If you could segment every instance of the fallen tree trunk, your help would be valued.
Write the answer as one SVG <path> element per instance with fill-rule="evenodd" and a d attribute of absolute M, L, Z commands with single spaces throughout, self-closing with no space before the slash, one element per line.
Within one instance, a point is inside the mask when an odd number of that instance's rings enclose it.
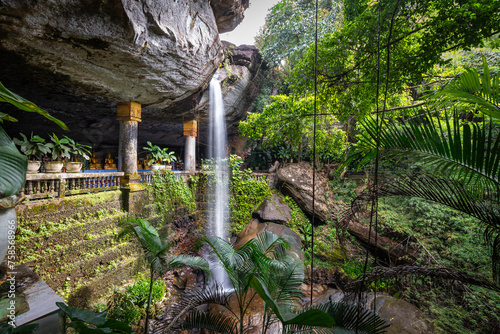
<path fill-rule="evenodd" d="M 335 220 L 335 213 L 343 211 L 341 204 L 335 201 L 335 196 L 329 188 L 327 179 L 322 175 L 318 173 L 314 176 L 316 184 L 314 188 L 315 200 L 314 210 L 313 211 L 312 198 L 313 191 L 312 180 L 312 169 L 309 163 L 304 162 L 300 163 L 287 165 L 277 170 L 278 186 L 282 193 L 293 198 L 294 200 L 304 213 L 310 217 L 315 217 L 315 225 L 322 225 L 328 220 Z M 387 258 L 391 263 L 404 264 L 412 264 L 419 255 L 416 251 L 408 247 L 404 247 L 399 243 L 381 235 L 373 230 L 370 232 L 369 226 L 360 222 L 352 215 L 343 223 L 349 233 L 354 236 L 370 249 L 378 254 Z"/>
<path fill-rule="evenodd" d="M 418 253 L 414 250 L 408 247 L 405 247 L 399 243 L 387 238 L 372 230 L 371 233 L 368 225 L 352 220 L 348 222 L 347 228 L 349 233 L 354 236 L 369 247 L 374 248 L 376 252 L 380 252 L 389 258 L 391 262 L 399 264 L 404 263 L 413 263 L 418 257 Z"/>

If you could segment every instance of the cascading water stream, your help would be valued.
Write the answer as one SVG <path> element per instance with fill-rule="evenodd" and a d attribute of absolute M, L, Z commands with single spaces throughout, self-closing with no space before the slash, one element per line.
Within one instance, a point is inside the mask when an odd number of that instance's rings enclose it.
<path fill-rule="evenodd" d="M 229 220 L 229 186 L 228 171 L 227 148 L 227 136 L 225 116 L 220 82 L 214 77 L 210 83 L 209 146 L 208 156 L 215 162 L 214 179 L 214 184 L 211 191 L 208 195 L 209 201 L 208 227 L 211 234 L 227 240 L 227 228 Z M 215 281 L 225 289 L 230 288 L 230 283 L 228 278 L 223 269 L 215 265 L 211 265 Z"/>

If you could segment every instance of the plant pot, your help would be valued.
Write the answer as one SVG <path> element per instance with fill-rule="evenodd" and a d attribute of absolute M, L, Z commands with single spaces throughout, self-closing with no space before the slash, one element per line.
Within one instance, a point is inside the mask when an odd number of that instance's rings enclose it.
<path fill-rule="evenodd" d="M 41 165 L 41 161 L 35 161 L 29 160 L 28 163 L 27 170 L 27 174 L 33 174 L 38 173 Z"/>
<path fill-rule="evenodd" d="M 71 173 L 80 173 L 83 165 L 83 162 L 67 162 L 66 165 L 66 172 Z"/>
<path fill-rule="evenodd" d="M 156 164 L 152 164 L 151 166 L 151 170 L 158 170 L 165 169 L 165 165 Z"/>
<path fill-rule="evenodd" d="M 63 162 L 57 161 L 48 161 L 44 163 L 46 173 L 60 173 L 63 166 Z"/>

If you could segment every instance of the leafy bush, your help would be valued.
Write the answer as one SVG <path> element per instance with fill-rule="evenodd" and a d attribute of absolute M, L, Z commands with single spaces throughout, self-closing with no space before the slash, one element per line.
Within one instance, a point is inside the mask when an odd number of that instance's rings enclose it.
<path fill-rule="evenodd" d="M 141 277 L 124 291 L 115 291 L 109 305 L 110 309 L 108 315 L 111 317 L 129 324 L 138 324 L 141 319 L 146 316 L 145 310 L 147 305 L 149 290 L 149 279 L 145 277 Z M 154 305 L 163 298 L 166 292 L 166 287 L 163 279 L 160 278 L 153 282 L 152 305 Z M 153 317 L 157 311 L 154 307 L 151 313 Z"/>
<path fill-rule="evenodd" d="M 169 213 L 180 208 L 186 208 L 191 213 L 196 210 L 196 205 L 194 193 L 182 178 L 177 179 L 174 173 L 169 172 L 163 173 L 160 172 L 153 175 L 153 181 L 148 187 L 149 194 L 152 195 L 154 203 L 160 213 Z"/>
<path fill-rule="evenodd" d="M 482 237 L 483 232 L 478 220 L 450 208 L 418 198 L 382 198 L 379 203 L 379 219 L 382 233 L 401 240 L 406 239 L 413 247 L 421 250 L 420 264 L 426 266 L 443 266 L 459 271 L 465 271 L 491 278 L 489 251 Z M 419 279 L 405 283 L 412 285 L 412 289 L 406 289 L 404 295 L 431 317 L 436 327 L 436 333 L 492 333 L 497 331 L 500 325 L 500 294 L 480 288 L 473 287 L 465 290 L 459 284 L 452 287 L 432 281 Z"/>
<path fill-rule="evenodd" d="M 272 194 L 266 178 L 258 179 L 253 177 L 252 171 L 247 169 L 241 170 L 242 158 L 236 155 L 230 155 L 230 169 L 232 174 L 230 182 L 230 187 L 231 193 L 230 197 L 231 219 L 231 227 L 232 231 L 237 233 L 241 231 L 246 224 L 251 220 L 253 209 Z"/>

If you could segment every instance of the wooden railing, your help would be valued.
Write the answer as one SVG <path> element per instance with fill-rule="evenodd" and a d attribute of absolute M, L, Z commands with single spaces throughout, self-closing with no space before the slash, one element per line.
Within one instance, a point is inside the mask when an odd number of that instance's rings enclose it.
<path fill-rule="evenodd" d="M 103 173 L 65 173 L 51 174 L 47 173 L 29 174 L 28 173 L 23 191 L 27 199 L 39 199 L 52 197 L 59 198 L 71 195 L 81 194 L 94 192 L 107 191 L 119 189 L 120 181 L 120 177 L 125 174 L 122 172 L 107 172 Z"/>

